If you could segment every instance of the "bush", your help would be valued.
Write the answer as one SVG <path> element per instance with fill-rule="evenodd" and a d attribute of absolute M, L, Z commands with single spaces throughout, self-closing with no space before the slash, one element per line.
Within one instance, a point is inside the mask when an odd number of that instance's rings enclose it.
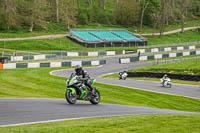
<path fill-rule="evenodd" d="M 87 14 L 81 12 L 79 16 L 78 15 L 78 20 L 79 22 L 78 23 L 82 25 L 87 25 L 88 23 L 88 18 Z"/>

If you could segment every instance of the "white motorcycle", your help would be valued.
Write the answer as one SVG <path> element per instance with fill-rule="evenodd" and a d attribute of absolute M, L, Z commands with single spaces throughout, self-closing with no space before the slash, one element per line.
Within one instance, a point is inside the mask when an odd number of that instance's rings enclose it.
<path fill-rule="evenodd" d="M 128 75 L 126 72 L 120 72 L 119 75 L 119 80 L 126 80 L 126 79 Z"/>
<path fill-rule="evenodd" d="M 172 87 L 171 80 L 170 78 L 166 78 L 166 80 L 164 82 L 163 79 L 160 79 L 162 86 L 163 87 L 167 87 L 171 88 Z"/>

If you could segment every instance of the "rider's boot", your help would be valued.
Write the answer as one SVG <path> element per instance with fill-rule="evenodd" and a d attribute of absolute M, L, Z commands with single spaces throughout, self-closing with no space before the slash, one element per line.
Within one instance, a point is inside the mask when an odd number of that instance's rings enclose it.
<path fill-rule="evenodd" d="M 88 85 L 89 90 L 90 90 L 88 94 L 90 96 L 94 96 L 95 97 L 96 96 L 95 92 L 95 88 L 91 87 L 93 86 Z"/>

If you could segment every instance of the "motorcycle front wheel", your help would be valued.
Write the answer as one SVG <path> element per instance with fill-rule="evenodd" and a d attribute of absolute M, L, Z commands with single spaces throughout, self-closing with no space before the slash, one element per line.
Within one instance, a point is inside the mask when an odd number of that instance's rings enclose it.
<path fill-rule="evenodd" d="M 96 93 L 95 91 L 96 96 L 91 98 L 90 101 L 91 103 L 96 105 L 97 104 L 100 102 L 100 93 L 96 88 Z"/>
<path fill-rule="evenodd" d="M 74 94 L 73 95 L 71 90 L 67 90 L 65 95 L 66 99 L 69 104 L 75 104 L 77 100 L 76 90 Z"/>

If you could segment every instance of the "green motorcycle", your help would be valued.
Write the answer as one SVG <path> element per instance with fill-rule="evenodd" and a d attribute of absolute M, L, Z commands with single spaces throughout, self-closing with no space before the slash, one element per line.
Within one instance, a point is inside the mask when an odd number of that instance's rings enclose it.
<path fill-rule="evenodd" d="M 83 82 L 79 80 L 79 76 L 78 76 L 73 73 L 72 73 L 70 77 L 67 81 L 66 83 L 67 89 L 65 96 L 68 103 L 71 104 L 75 104 L 77 100 L 84 100 L 89 101 L 93 104 L 98 104 L 100 101 L 100 94 L 98 90 L 94 87 L 93 86 L 94 92 L 93 94 L 88 87 L 84 85 L 84 83 Z M 92 85 L 94 84 L 95 80 L 93 79 L 89 79 L 88 82 Z"/>

